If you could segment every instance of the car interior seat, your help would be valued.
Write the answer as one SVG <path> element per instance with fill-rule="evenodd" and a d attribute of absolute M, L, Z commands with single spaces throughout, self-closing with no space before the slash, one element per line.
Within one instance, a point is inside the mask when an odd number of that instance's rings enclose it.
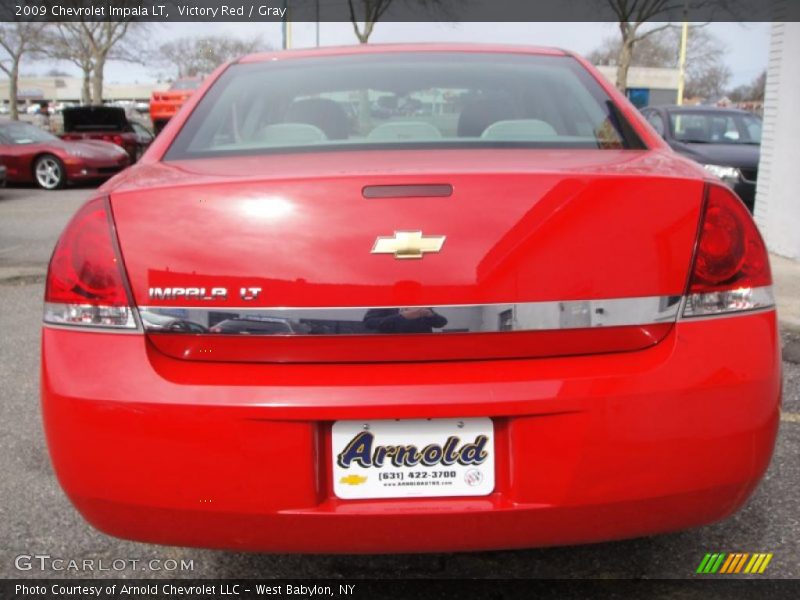
<path fill-rule="evenodd" d="M 506 93 L 487 93 L 468 99 L 462 109 L 458 122 L 457 133 L 458 137 L 480 137 L 489 126 L 496 122 L 513 119 L 519 116 L 514 103 Z"/>
<path fill-rule="evenodd" d="M 327 139 L 332 140 L 348 139 L 350 133 L 350 121 L 344 109 L 336 101 L 325 98 L 311 98 L 293 102 L 287 109 L 284 118 L 285 123 L 303 123 L 314 126 L 324 132 Z"/>

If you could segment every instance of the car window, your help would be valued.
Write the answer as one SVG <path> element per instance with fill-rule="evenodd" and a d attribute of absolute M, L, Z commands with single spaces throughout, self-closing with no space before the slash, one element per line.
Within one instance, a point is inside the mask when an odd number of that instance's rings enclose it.
<path fill-rule="evenodd" d="M 130 123 L 135 133 L 148 139 L 152 139 L 154 136 L 152 132 L 148 129 L 139 123 L 135 121 L 131 121 Z"/>
<path fill-rule="evenodd" d="M 399 53 L 335 56 L 231 65 L 196 107 L 169 150 L 166 160 L 309 149 L 333 150 L 436 146 L 468 148 L 494 146 L 608 148 L 642 147 L 638 139 L 592 76 L 572 57 L 465 53 Z"/>
<path fill-rule="evenodd" d="M 744 124 L 747 129 L 747 134 L 751 141 L 760 144 L 762 133 L 762 120 L 757 117 L 748 115 L 743 117 Z"/>
<path fill-rule="evenodd" d="M 728 111 L 707 111 L 692 112 L 670 112 L 670 124 L 674 138 L 679 141 L 687 143 L 737 144 L 759 144 L 761 135 L 761 121 L 757 116 Z"/>
<path fill-rule="evenodd" d="M 647 111 L 645 114 L 647 120 L 655 129 L 659 134 L 663 136 L 665 132 L 665 127 L 663 118 L 659 112 L 653 111 Z"/>
<path fill-rule="evenodd" d="M 45 143 L 57 141 L 59 138 L 35 126 L 21 122 L 4 123 L 0 128 L 0 134 L 9 144 L 22 145 L 37 143 Z"/>

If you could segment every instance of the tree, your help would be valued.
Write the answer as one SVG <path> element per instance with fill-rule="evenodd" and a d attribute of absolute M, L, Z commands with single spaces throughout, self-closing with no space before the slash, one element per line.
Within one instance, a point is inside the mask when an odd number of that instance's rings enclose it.
<path fill-rule="evenodd" d="M 74 23 L 58 23 L 55 28 L 51 29 L 46 36 L 43 44 L 46 49 L 46 54 L 52 58 L 71 62 L 81 70 L 82 75 L 81 104 L 90 104 L 92 97 L 91 81 L 94 64 L 91 44 L 89 36 L 83 35 L 83 30 Z M 88 23 L 88 27 L 94 27 L 96 23 Z"/>
<path fill-rule="evenodd" d="M 671 44 L 662 33 L 667 33 L 664 31 L 645 38 L 636 44 L 635 51 L 631 58 L 631 66 L 652 67 L 674 67 L 677 63 L 678 49 Z M 609 65 L 616 66 L 622 46 L 621 40 L 617 37 L 606 37 L 600 46 L 587 55 L 588 60 L 596 65 Z"/>
<path fill-rule="evenodd" d="M 610 9 L 616 17 L 621 35 L 620 50 L 617 59 L 616 87 L 625 93 L 627 86 L 627 76 L 636 45 L 652 35 L 670 28 L 672 24 L 662 22 L 676 15 L 681 15 L 683 20 L 689 20 L 690 16 L 704 20 L 710 19 L 717 15 L 724 16 L 725 20 L 746 20 L 744 15 L 753 12 L 747 0 L 605 0 Z M 647 29 L 642 29 L 646 24 L 661 21 L 660 25 Z"/>
<path fill-rule="evenodd" d="M 361 44 L 367 44 L 374 29 L 375 25 L 384 15 L 389 7 L 393 4 L 395 0 L 347 0 L 350 20 L 356 36 Z M 406 4 L 412 4 L 421 8 L 436 9 L 440 17 L 445 18 L 450 14 L 444 7 L 448 0 L 402 0 Z"/>
<path fill-rule="evenodd" d="M 208 74 L 221 64 L 228 61 L 253 52 L 268 50 L 269 46 L 264 43 L 260 36 L 247 39 L 239 39 L 234 37 L 218 35 L 197 38 L 185 37 L 162 45 L 159 50 L 164 63 L 176 68 L 178 77 L 188 77 Z"/>
<path fill-rule="evenodd" d="M 373 31 L 375 25 L 380 19 L 388 8 L 392 4 L 393 0 L 348 0 L 348 5 L 350 20 L 356 36 L 361 44 L 366 44 Z M 360 5 L 362 14 L 357 16 L 356 4 Z M 359 28 L 359 22 L 363 22 L 363 28 Z"/>
<path fill-rule="evenodd" d="M 624 93 L 627 88 L 627 82 L 628 72 L 632 62 L 636 44 L 669 27 L 669 22 L 646 30 L 641 27 L 668 11 L 674 10 L 679 0 L 606 0 L 617 18 L 618 26 L 621 36 L 619 53 L 617 59 L 616 87 Z"/>
<path fill-rule="evenodd" d="M 689 29 L 687 44 L 686 77 L 686 96 L 712 97 L 722 95 L 730 77 L 730 71 L 724 63 L 725 48 L 718 38 L 702 26 L 694 26 Z M 677 68 L 681 34 L 679 27 L 670 27 L 657 32 L 636 44 L 635 51 L 631 57 L 630 66 Z M 607 38 L 599 47 L 588 55 L 589 59 L 596 64 L 616 64 L 622 42 L 617 38 Z"/>
<path fill-rule="evenodd" d="M 74 23 L 82 29 L 79 35 L 82 35 L 91 48 L 92 64 L 92 104 L 101 105 L 103 101 L 103 92 L 104 70 L 106 63 L 109 59 L 139 61 L 132 49 L 120 44 L 134 25 L 129 19 L 125 21 L 106 21 L 93 23 L 81 22 Z M 145 24 L 137 22 L 136 27 L 141 29 Z"/>
<path fill-rule="evenodd" d="M 692 76 L 687 69 L 687 73 L 685 87 L 685 95 L 688 97 L 698 97 L 706 99 L 718 98 L 724 95 L 731 76 L 731 71 L 726 65 L 720 63 L 711 65 Z"/>
<path fill-rule="evenodd" d="M 0 67 L 9 77 L 9 91 L 10 119 L 18 119 L 18 91 L 19 69 L 20 63 L 24 55 L 35 53 L 38 49 L 39 37 L 46 24 L 41 22 L 5 22 L 0 24 L 0 45 L 7 55 L 5 59 L 0 59 Z"/>
<path fill-rule="evenodd" d="M 82 101 L 98 105 L 103 103 L 104 68 L 108 60 L 116 60 L 141 62 L 142 52 L 137 52 L 137 46 L 130 34 L 135 31 L 141 33 L 149 27 L 148 23 L 128 19 L 111 21 L 95 21 L 79 19 L 75 21 L 62 22 L 58 24 L 56 31 L 45 37 L 52 57 L 70 61 L 81 69 L 83 76 Z M 71 5 L 76 8 L 84 4 L 82 0 L 62 0 L 62 4 Z M 117 0 L 114 6 L 137 5 L 136 0 Z"/>
<path fill-rule="evenodd" d="M 767 76 L 767 72 L 765 68 L 753 81 L 750 86 L 750 100 L 758 100 L 763 101 L 765 97 L 765 91 Z"/>
<path fill-rule="evenodd" d="M 764 99 L 767 72 L 764 70 L 749 84 L 740 85 L 728 92 L 729 98 L 735 102 L 740 102 L 763 101 Z"/>

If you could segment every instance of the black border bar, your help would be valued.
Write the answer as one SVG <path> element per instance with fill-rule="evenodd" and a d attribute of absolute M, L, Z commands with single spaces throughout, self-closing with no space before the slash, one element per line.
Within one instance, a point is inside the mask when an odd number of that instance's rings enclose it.
<path fill-rule="evenodd" d="M 366 6 L 373 6 L 373 14 L 382 22 L 424 22 L 437 21 L 474 22 L 616 22 L 623 21 L 672 22 L 745 22 L 800 21 L 800 0 L 369 0 L 352 0 L 355 17 L 360 23 L 366 19 Z M 0 21 L 107 21 L 134 20 L 156 22 L 279 22 L 286 19 L 298 22 L 351 21 L 350 3 L 346 0 L 0 0 Z"/>

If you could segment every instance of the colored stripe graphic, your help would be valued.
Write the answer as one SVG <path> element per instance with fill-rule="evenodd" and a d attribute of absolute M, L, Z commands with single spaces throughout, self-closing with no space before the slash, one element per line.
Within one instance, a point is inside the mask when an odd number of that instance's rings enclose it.
<path fill-rule="evenodd" d="M 696 573 L 705 573 L 705 569 L 710 559 L 711 555 L 707 553 L 701 562 L 696 571 Z"/>
<path fill-rule="evenodd" d="M 773 553 L 706 553 L 696 571 L 699 574 L 737 574 L 741 573 L 746 574 L 759 574 L 764 573 L 773 556 Z"/>
<path fill-rule="evenodd" d="M 706 554 L 696 572 L 707 574 L 712 573 L 717 573 L 726 556 L 726 553 L 715 553 L 711 554 Z"/>
<path fill-rule="evenodd" d="M 722 574 L 738 573 L 741 569 L 749 556 L 749 553 L 734 553 L 729 555 L 720 572 Z"/>

